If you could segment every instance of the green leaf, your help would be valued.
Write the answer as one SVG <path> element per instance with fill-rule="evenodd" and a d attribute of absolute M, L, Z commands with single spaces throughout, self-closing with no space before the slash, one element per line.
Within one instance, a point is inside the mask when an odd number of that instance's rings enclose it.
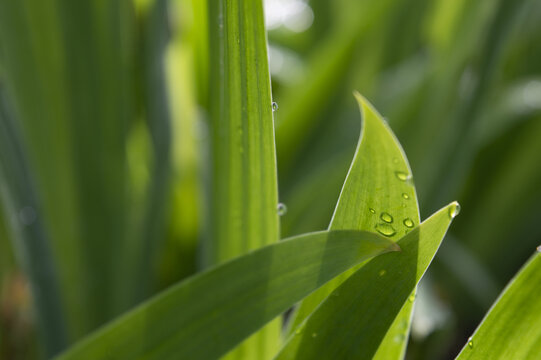
<path fill-rule="evenodd" d="M 341 272 L 369 258 L 386 252 L 400 250 L 394 242 L 372 233 L 352 231 L 334 231 L 313 233 L 292 238 L 262 248 L 201 273 L 175 286 L 145 303 L 79 343 L 57 359 L 129 359 L 142 357 L 149 359 L 177 358 L 182 359 L 214 359 L 224 354 L 243 339 L 324 283 Z"/>
<path fill-rule="evenodd" d="M 404 153 L 398 141 L 381 116 L 362 96 L 357 93 L 355 95 L 359 104 L 363 121 L 362 126 L 362 135 L 344 185 L 329 228 L 333 230 L 342 229 L 351 229 L 378 232 L 396 241 L 419 223 L 419 214 L 414 186 L 411 177 L 411 171 Z M 291 329 L 295 329 L 333 290 L 351 274 L 353 270 L 347 272 L 320 289 L 302 302 L 297 312 Z M 398 358 L 402 354 L 405 347 L 406 339 L 399 342 L 389 339 L 385 347 L 389 351 L 392 347 Z M 401 317 L 409 323 L 411 306 L 407 304 Z"/>
<path fill-rule="evenodd" d="M 538 359 L 541 352 L 541 304 L 539 300 L 541 296 L 541 247 L 538 250 L 508 285 L 479 326 L 472 337 L 467 342 L 458 356 L 457 360 L 470 359 Z"/>
<path fill-rule="evenodd" d="M 0 44 L 6 89 L 21 136 L 37 198 L 40 204 L 43 223 L 57 267 L 61 294 L 70 340 L 85 334 L 127 308 L 116 304 L 123 279 L 118 267 L 118 258 L 128 261 L 128 250 L 139 246 L 141 238 L 128 236 L 127 216 L 134 206 L 127 190 L 126 145 L 129 126 L 135 117 L 137 81 L 135 39 L 137 29 L 131 0 L 78 2 L 62 0 L 46 1 L 26 0 L 16 2 L 0 0 Z"/>
<path fill-rule="evenodd" d="M 209 9 L 210 81 L 210 115 L 211 139 L 210 214 L 209 235 L 203 245 L 203 261 L 207 266 L 218 263 L 279 240 L 277 180 L 272 106 L 266 37 L 263 14 L 262 0 L 221 0 L 212 3 Z M 262 333 L 251 339 L 236 354 L 242 357 L 264 359 L 270 357 L 278 348 L 280 329 L 280 321 L 275 321 L 263 329 Z"/>
<path fill-rule="evenodd" d="M 330 295 L 305 321 L 295 332 L 276 359 L 368 359 L 373 358 L 396 317 L 401 315 L 401 310 L 405 304 L 413 302 L 412 292 L 428 267 L 438 249 L 452 219 L 457 214 L 458 204 L 452 203 L 437 212 L 397 242 L 403 252 L 374 259 L 362 267 L 337 288 Z M 403 342 L 409 327 L 407 321 L 401 324 L 403 332 L 395 339 L 399 342 Z"/>
<path fill-rule="evenodd" d="M 62 303 L 56 265 L 50 247 L 50 240 L 44 226 L 41 209 L 28 164 L 28 159 L 22 143 L 20 131 L 7 103 L 6 95 L 3 87 L 0 82 L 0 208 L 0 216 L 5 216 L 1 223 L 5 220 L 10 222 L 9 239 L 18 262 L 28 279 L 33 299 L 33 306 L 36 311 L 37 324 L 47 355 L 53 355 L 67 346 L 67 327 L 62 307 Z M 4 242 L 7 237 L 0 240 L 1 261 L 0 274 L 4 275 L 3 271 L 6 266 L 3 261 L 9 259 L 10 251 Z M 2 224 L 0 230 L 4 230 Z"/>

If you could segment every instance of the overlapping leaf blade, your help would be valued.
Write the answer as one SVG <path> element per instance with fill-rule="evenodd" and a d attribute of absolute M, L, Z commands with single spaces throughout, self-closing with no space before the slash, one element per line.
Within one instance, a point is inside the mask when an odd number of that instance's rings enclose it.
<path fill-rule="evenodd" d="M 224 354 L 243 339 L 324 283 L 341 272 L 373 256 L 400 249 L 394 242 L 373 233 L 353 231 L 333 231 L 312 233 L 285 240 L 262 248 L 201 273 L 177 285 L 145 303 L 81 342 L 58 359 L 131 359 L 135 358 L 156 359 L 172 358 L 187 359 L 214 359 Z"/>
<path fill-rule="evenodd" d="M 458 204 L 452 203 L 437 212 L 398 241 L 403 252 L 374 259 L 359 269 L 331 293 L 329 297 L 313 312 L 295 332 L 278 355 L 276 359 L 370 359 L 374 357 L 389 329 L 406 304 L 413 302 L 412 292 L 432 260 L 453 218 L 456 214 Z M 406 321 L 400 325 L 403 331 L 395 340 L 399 343 L 403 342 L 410 324 Z"/>
<path fill-rule="evenodd" d="M 355 94 L 362 113 L 363 124 L 362 135 L 339 199 L 329 229 L 352 229 L 378 232 L 396 241 L 420 222 L 415 190 L 411 178 L 411 171 L 405 155 L 393 133 L 375 109 L 361 95 Z M 353 269 L 323 287 L 303 301 L 296 314 L 291 329 L 295 329 L 334 289 L 351 274 Z M 403 353 L 406 342 L 406 337 L 400 342 L 390 338 L 385 340 L 385 348 L 399 358 Z M 406 320 L 408 329 L 412 305 L 407 303 L 399 320 Z M 398 324 L 395 324 L 388 334 L 393 334 Z"/>

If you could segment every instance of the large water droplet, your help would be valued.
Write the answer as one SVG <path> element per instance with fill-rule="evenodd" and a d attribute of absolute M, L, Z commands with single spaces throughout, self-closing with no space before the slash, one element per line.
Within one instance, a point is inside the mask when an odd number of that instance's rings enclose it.
<path fill-rule="evenodd" d="M 385 212 L 382 212 L 380 216 L 381 220 L 385 221 L 383 222 L 392 223 L 393 221 L 393 217 L 389 214 Z"/>
<path fill-rule="evenodd" d="M 449 217 L 452 219 L 457 216 L 460 212 L 461 209 L 459 204 L 456 202 L 454 202 L 449 208 Z"/>
<path fill-rule="evenodd" d="M 375 214 L 375 210 L 373 208 L 369 208 L 369 211 L 373 214 Z"/>
<path fill-rule="evenodd" d="M 381 224 L 377 224 L 375 228 L 381 234 L 385 236 L 390 237 L 396 234 L 396 230 L 390 224 L 386 223 L 379 223 Z"/>
<path fill-rule="evenodd" d="M 272 102 L 272 110 L 273 112 L 278 110 L 279 107 L 278 106 L 277 102 Z"/>
<path fill-rule="evenodd" d="M 395 175 L 398 179 L 402 181 L 406 181 L 410 179 L 411 177 L 408 173 L 400 171 L 397 171 L 396 170 Z"/>
<path fill-rule="evenodd" d="M 277 206 L 277 211 L 279 216 L 282 216 L 286 214 L 287 212 L 287 206 L 285 204 L 281 203 L 280 202 Z"/>
<path fill-rule="evenodd" d="M 406 227 L 411 228 L 415 225 L 414 224 L 413 221 L 409 218 L 405 218 L 403 222 Z"/>
<path fill-rule="evenodd" d="M 407 193 L 403 193 L 402 196 L 403 198 L 407 200 L 408 199 L 410 198 L 408 194 Z"/>
<path fill-rule="evenodd" d="M 473 342 L 473 338 L 471 337 L 469 337 L 468 340 L 468 344 L 469 348 L 473 348 L 474 344 Z"/>

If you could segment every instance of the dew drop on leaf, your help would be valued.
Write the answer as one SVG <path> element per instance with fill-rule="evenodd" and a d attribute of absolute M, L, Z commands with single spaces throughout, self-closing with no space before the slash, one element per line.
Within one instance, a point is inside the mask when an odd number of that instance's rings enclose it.
<path fill-rule="evenodd" d="M 406 181 L 410 179 L 410 175 L 408 173 L 399 171 L 397 171 L 396 170 L 395 175 L 398 179 L 402 181 Z"/>
<path fill-rule="evenodd" d="M 403 222 L 406 227 L 411 228 L 415 225 L 414 224 L 413 221 L 409 218 L 405 218 Z"/>
<path fill-rule="evenodd" d="M 474 344 L 473 342 L 473 338 L 471 337 L 469 337 L 468 340 L 468 344 L 469 348 L 473 348 Z"/>
<path fill-rule="evenodd" d="M 278 106 L 277 102 L 272 102 L 272 110 L 273 112 L 278 110 Z"/>
<path fill-rule="evenodd" d="M 449 208 L 449 217 L 452 219 L 458 215 L 461 209 L 459 204 L 455 202 Z"/>
<path fill-rule="evenodd" d="M 408 302 L 412 302 L 414 301 L 416 296 L 414 295 L 416 294 L 411 294 L 408 299 L 410 301 Z"/>
<path fill-rule="evenodd" d="M 404 340 L 405 342 L 406 336 L 403 334 L 398 334 L 394 337 L 394 341 L 397 343 L 402 343 Z"/>
<path fill-rule="evenodd" d="M 369 208 L 369 211 L 373 214 L 375 214 L 375 210 L 373 208 Z"/>
<path fill-rule="evenodd" d="M 407 200 L 408 199 L 410 198 L 408 194 L 407 193 L 403 193 L 402 196 L 403 198 Z"/>
<path fill-rule="evenodd" d="M 277 211 L 279 216 L 282 216 L 286 214 L 287 212 L 287 206 L 285 204 L 281 203 L 279 203 L 277 207 Z"/>
<path fill-rule="evenodd" d="M 383 222 L 392 223 L 393 221 L 393 217 L 389 214 L 385 212 L 382 212 L 380 216 L 381 220 L 385 221 Z"/>
<path fill-rule="evenodd" d="M 537 252 L 541 253 L 541 245 L 540 245 L 536 248 Z"/>
<path fill-rule="evenodd" d="M 396 234 L 396 230 L 390 224 L 386 223 L 379 223 L 381 224 L 377 224 L 375 228 L 381 234 L 385 236 L 390 237 Z"/>

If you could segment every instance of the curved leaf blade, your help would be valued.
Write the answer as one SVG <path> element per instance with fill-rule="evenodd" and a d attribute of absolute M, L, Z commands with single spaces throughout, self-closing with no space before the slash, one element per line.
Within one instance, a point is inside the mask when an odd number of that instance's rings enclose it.
<path fill-rule="evenodd" d="M 361 137 L 349 171 L 338 201 L 329 229 L 333 230 L 344 229 L 351 229 L 378 232 L 396 241 L 420 223 L 416 192 L 412 181 L 411 170 L 404 152 L 395 136 L 383 118 L 363 96 L 355 91 L 355 96 L 360 108 L 362 119 Z M 323 300 L 353 272 L 352 270 L 341 275 L 305 299 L 297 311 L 290 329 L 295 329 Z M 389 359 L 390 351 L 394 354 L 393 358 L 400 358 L 404 352 L 407 336 L 400 342 L 395 341 L 394 336 L 385 342 L 387 351 L 384 358 Z M 412 306 L 407 303 L 400 318 L 409 324 Z"/>
<path fill-rule="evenodd" d="M 353 231 L 334 231 L 313 233 L 292 238 L 262 248 L 201 273 L 177 285 L 145 303 L 79 343 L 57 359 L 130 359 L 143 357 L 147 359 L 161 359 L 171 357 L 183 359 L 215 359 L 224 354 L 252 333 L 312 291 L 341 272 L 369 258 L 386 252 L 400 250 L 394 242 L 372 233 Z"/>
<path fill-rule="evenodd" d="M 519 272 L 502 293 L 473 335 L 464 346 L 456 360 L 473 359 L 538 359 L 541 352 L 541 299 L 541 249 L 539 249 Z"/>
<path fill-rule="evenodd" d="M 457 203 L 452 203 L 437 212 L 398 241 L 402 252 L 374 259 L 359 269 L 334 291 L 305 321 L 295 332 L 278 355 L 276 359 L 368 359 L 373 358 L 391 326 L 403 307 L 414 300 L 411 295 L 436 253 L 456 211 Z M 402 325 L 404 338 L 409 326 L 407 322 Z M 402 342 L 403 338 L 397 338 L 398 342 Z"/>

